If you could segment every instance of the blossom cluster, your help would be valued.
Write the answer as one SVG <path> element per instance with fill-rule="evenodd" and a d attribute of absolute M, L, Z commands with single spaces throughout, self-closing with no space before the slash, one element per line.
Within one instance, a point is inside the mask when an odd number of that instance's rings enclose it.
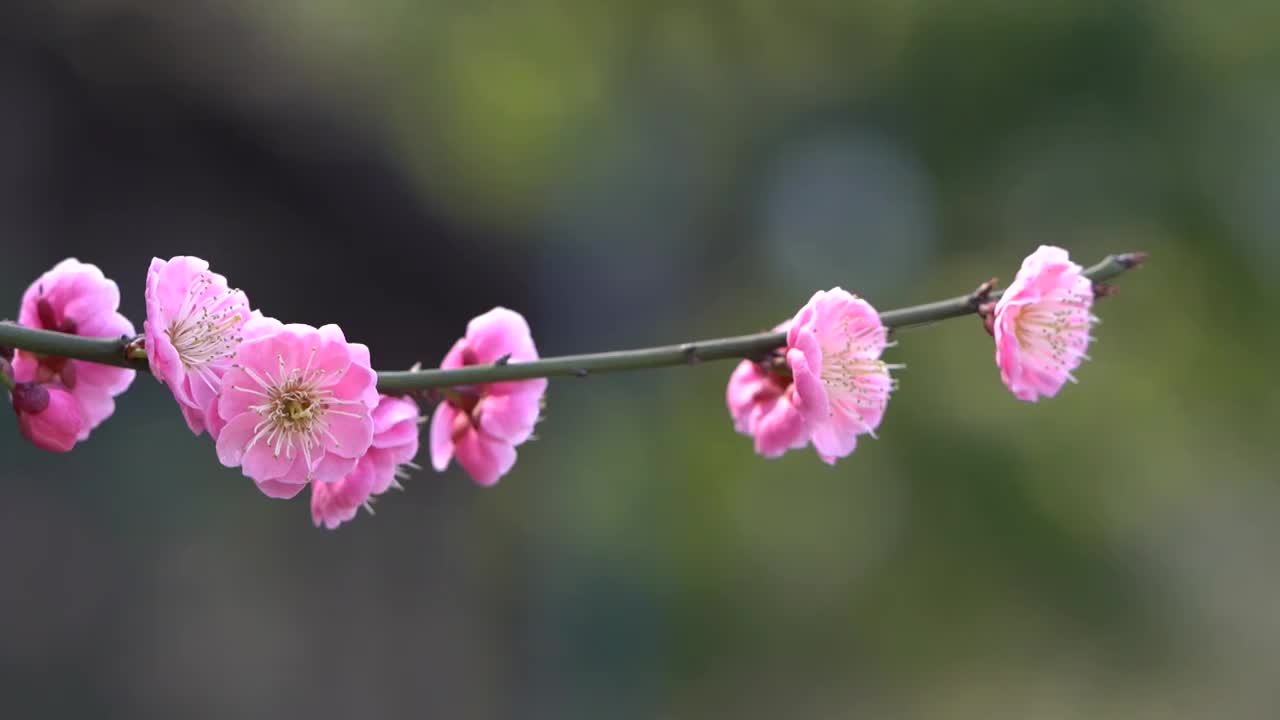
<path fill-rule="evenodd" d="M 168 388 L 192 433 L 211 437 L 221 464 L 239 469 L 268 498 L 292 498 L 309 487 L 313 522 L 332 529 L 351 519 L 378 496 L 399 485 L 419 451 L 420 408 L 415 397 L 379 394 L 368 346 L 349 341 L 337 325 L 287 324 L 252 307 L 247 297 L 200 258 L 182 256 L 151 262 L 145 281 L 146 319 L 137 346 L 144 350 L 153 376 Z M 114 398 L 129 387 L 137 373 L 133 370 L 17 350 L 11 364 L 1 360 L 21 432 L 39 448 L 67 452 L 114 412 Z M 431 434 L 433 465 L 443 471 L 454 456 L 479 484 L 492 485 L 514 465 L 517 447 L 528 439 L 539 416 L 546 380 L 537 379 L 453 389 L 437 409 Z M 134 338 L 135 328 L 119 311 L 119 288 L 94 266 L 68 258 L 40 277 L 24 295 L 18 321 L 21 325 L 89 337 Z M 444 368 L 492 361 L 503 355 L 514 363 L 538 358 L 529 328 L 518 312 L 497 308 L 473 320 L 444 362 Z"/>
<path fill-rule="evenodd" d="M 789 450 L 813 445 L 820 458 L 830 464 L 854 451 L 859 435 L 875 436 L 896 383 L 890 371 L 903 366 L 884 363 L 880 356 L 889 345 L 889 334 L 876 310 L 867 302 L 839 288 L 817 293 L 794 317 L 777 328 L 787 332 L 786 347 L 763 359 L 742 361 L 731 376 L 725 398 L 737 431 L 753 437 L 756 453 L 775 458 Z M 1057 394 L 1085 358 L 1092 326 L 1097 320 L 1090 311 L 1094 296 L 1093 284 L 1062 248 L 1042 246 L 1026 258 L 1015 279 L 995 303 L 978 307 L 996 343 L 996 363 L 1005 386 L 1019 399 L 1030 402 Z"/>
<path fill-rule="evenodd" d="M 88 337 L 122 339 L 146 358 L 154 378 L 168 388 L 190 432 L 212 439 L 220 463 L 239 470 L 270 498 L 291 498 L 309 488 L 313 523 L 332 529 L 349 520 L 408 475 L 419 449 L 420 401 L 438 400 L 430 419 L 429 446 L 432 467 L 443 472 L 454 460 L 481 486 L 492 486 L 516 464 L 517 447 L 529 440 L 542 411 L 548 380 L 536 378 L 453 387 L 429 396 L 379 394 L 368 346 L 350 341 L 339 327 L 285 323 L 251 306 L 249 298 L 198 257 L 153 259 L 145 278 L 146 316 L 141 337 L 119 310 L 119 287 L 96 267 L 68 258 L 41 276 L 23 294 L 17 322 L 22 326 Z M 890 331 L 872 304 L 840 288 L 819 292 L 776 330 L 785 334 L 785 345 L 764 356 L 742 360 L 729 379 L 725 398 L 736 431 L 752 437 L 756 452 L 770 458 L 810 445 L 830 465 L 854 452 L 861 435 L 875 436 L 897 382 L 882 355 L 891 346 Z M 976 308 L 994 339 L 1000 378 L 1016 398 L 1031 402 L 1056 395 L 1084 359 L 1091 337 L 1094 285 L 1062 248 L 1042 246 L 1025 260 L 1012 285 L 995 301 Z M 135 370 L 69 358 L 0 348 L 0 379 L 8 388 L 21 433 L 41 449 L 66 453 L 114 413 L 115 399 L 132 384 Z M 498 307 L 473 319 L 440 364 L 445 369 L 537 361 L 539 357 L 528 323 L 518 312 Z"/>

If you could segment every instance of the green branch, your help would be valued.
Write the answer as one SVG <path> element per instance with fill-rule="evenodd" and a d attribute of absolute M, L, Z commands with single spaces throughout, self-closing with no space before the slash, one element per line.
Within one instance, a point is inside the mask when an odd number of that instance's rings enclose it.
<path fill-rule="evenodd" d="M 554 357 L 529 362 L 480 365 L 447 370 L 382 371 L 378 373 L 378 389 L 386 394 L 542 377 L 569 376 L 583 377 L 591 374 L 693 364 L 702 362 L 762 356 L 786 344 L 784 332 L 762 333 L 632 350 Z M 0 324 L 0 345 L 47 355 L 60 356 L 143 371 L 149 370 L 146 360 L 138 357 L 134 338 L 91 338 L 23 327 L 9 321 Z M 976 313 L 981 305 L 999 298 L 1001 292 L 984 283 L 976 292 L 941 301 L 883 312 L 880 317 L 886 326 L 897 329 L 921 325 Z M 1141 264 L 1146 256 L 1140 252 L 1109 256 L 1083 273 L 1098 285 Z"/>

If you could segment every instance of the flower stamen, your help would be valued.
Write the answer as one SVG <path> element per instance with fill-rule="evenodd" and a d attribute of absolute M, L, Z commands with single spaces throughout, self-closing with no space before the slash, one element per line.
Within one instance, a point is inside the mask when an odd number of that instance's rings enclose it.
<path fill-rule="evenodd" d="M 239 331 L 250 312 L 234 291 L 227 291 L 211 296 L 206 293 L 215 282 L 208 272 L 201 272 L 191 283 L 176 314 L 165 331 L 184 368 L 194 373 L 214 390 L 217 376 L 210 373 L 210 367 L 222 367 L 234 353 L 242 340 Z"/>

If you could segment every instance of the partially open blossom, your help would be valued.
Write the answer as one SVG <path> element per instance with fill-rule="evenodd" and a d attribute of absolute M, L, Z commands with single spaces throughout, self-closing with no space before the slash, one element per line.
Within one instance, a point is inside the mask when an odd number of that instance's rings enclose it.
<path fill-rule="evenodd" d="M 754 437 L 755 452 L 770 458 L 778 457 L 790 449 L 804 448 L 809 442 L 809 431 L 804 419 L 796 405 L 795 386 L 788 370 L 745 359 L 737 367 L 730 378 L 726 392 L 726 401 L 737 432 Z M 781 331 L 787 330 L 788 323 L 775 329 Z"/>
<path fill-rule="evenodd" d="M 248 301 L 243 292 L 229 288 L 225 277 L 210 271 L 207 261 L 195 257 L 179 256 L 166 261 L 154 257 L 147 273 L 145 295 L 147 317 L 143 327 L 151 370 L 158 380 L 168 386 L 181 407 L 190 429 L 198 435 L 205 429 L 205 409 L 220 390 L 221 381 L 242 338 L 241 331 L 250 314 Z"/>
<path fill-rule="evenodd" d="M 54 452 L 69 452 L 76 443 L 83 424 L 79 404 L 70 392 L 60 387 L 52 386 L 47 387 L 33 382 L 24 382 L 16 385 L 11 392 L 12 405 L 17 415 L 19 428 L 22 434 L 37 447 Z"/>
<path fill-rule="evenodd" d="M 98 267 L 67 258 L 36 280 L 23 295 L 18 322 L 24 326 L 85 336 L 118 338 L 135 335 L 134 326 L 118 311 L 120 295 L 116 283 L 105 277 Z M 35 382 L 64 389 L 76 399 L 82 421 L 76 439 L 86 440 L 91 431 L 114 413 L 114 397 L 128 389 L 136 374 L 133 370 L 60 357 L 39 355 L 19 348 L 13 360 L 14 374 L 18 382 Z"/>
<path fill-rule="evenodd" d="M 528 440 L 538 419 L 547 383 L 545 377 L 453 388 L 435 410 L 431 423 L 430 438 L 432 462 L 436 470 L 443 471 L 454 457 L 479 485 L 491 486 L 510 470 L 516 460 L 516 447 Z M 468 325 L 466 336 L 457 341 L 440 366 L 446 369 L 504 361 L 513 363 L 538 359 L 538 354 L 527 323 L 519 313 L 499 307 L 473 319 Z"/>
<path fill-rule="evenodd" d="M 410 466 L 419 448 L 419 410 L 416 402 L 408 398 L 382 395 L 372 415 L 374 429 L 371 448 L 359 459 L 355 471 L 335 483 L 312 483 L 311 510 L 315 525 L 333 529 L 354 517 L 359 508 L 368 504 L 372 496 L 381 494 L 394 486 L 403 466 Z"/>
<path fill-rule="evenodd" d="M 1018 399 L 1031 402 L 1056 395 L 1067 380 L 1076 381 L 1072 373 L 1087 356 L 1091 326 L 1096 320 L 1090 311 L 1094 296 L 1091 281 L 1082 275 L 1082 267 L 1070 261 L 1067 251 L 1053 246 L 1042 246 L 1025 259 L 1015 279 L 996 303 L 991 329 L 996 343 L 996 360 L 1003 382 Z"/>
<path fill-rule="evenodd" d="M 874 434 L 882 419 L 895 383 L 889 372 L 894 368 L 879 359 L 887 344 L 887 331 L 875 309 L 867 302 L 839 288 L 816 293 L 794 318 L 788 331 L 786 361 L 795 383 L 794 403 L 806 421 L 811 442 L 825 462 L 831 463 L 854 452 L 859 434 Z"/>
<path fill-rule="evenodd" d="M 225 376 L 216 409 L 225 424 L 216 438 L 219 460 L 228 467 L 239 467 L 270 497 L 286 498 L 296 495 L 310 481 L 335 482 L 350 474 L 371 445 L 373 433 L 372 409 L 377 406 L 376 375 L 371 368 L 368 347 L 347 341 L 338 326 L 283 325 L 279 331 L 241 343 Z"/>

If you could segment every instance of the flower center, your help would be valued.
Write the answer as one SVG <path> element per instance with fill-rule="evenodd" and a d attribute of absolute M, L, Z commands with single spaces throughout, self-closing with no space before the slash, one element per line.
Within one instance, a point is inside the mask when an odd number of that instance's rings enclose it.
<path fill-rule="evenodd" d="M 473 429 L 479 430 L 481 426 L 480 393 L 476 388 L 469 387 L 461 389 L 453 388 L 446 392 L 444 401 L 448 403 L 459 411 L 455 416 L 452 436 L 455 443 L 459 442 L 468 430 Z"/>
<path fill-rule="evenodd" d="M 301 431 L 305 431 L 313 417 L 313 408 L 318 405 L 313 397 L 305 394 L 285 395 L 281 402 L 281 415 L 288 424 Z"/>
<path fill-rule="evenodd" d="M 201 273 L 192 282 L 181 306 L 166 331 L 185 369 L 195 373 L 208 381 L 212 379 L 206 376 L 208 367 L 232 357 L 242 339 L 238 331 L 247 315 L 247 308 L 238 302 L 223 306 L 225 302 L 235 291 L 229 290 L 213 296 L 205 296 L 213 281 L 208 273 Z"/>
<path fill-rule="evenodd" d="M 453 437 L 455 443 L 460 441 L 461 437 L 471 428 L 479 430 L 481 419 L 479 404 L 482 397 L 482 386 L 464 386 L 449 389 L 444 392 L 444 400 L 459 411 L 454 420 Z M 479 359 L 473 348 L 467 347 L 463 350 L 461 360 L 464 367 L 479 364 Z"/>
<path fill-rule="evenodd" d="M 473 391 L 460 391 L 455 389 L 446 395 L 446 402 L 459 410 L 465 414 L 471 414 L 477 407 L 481 398 L 480 393 Z"/>

